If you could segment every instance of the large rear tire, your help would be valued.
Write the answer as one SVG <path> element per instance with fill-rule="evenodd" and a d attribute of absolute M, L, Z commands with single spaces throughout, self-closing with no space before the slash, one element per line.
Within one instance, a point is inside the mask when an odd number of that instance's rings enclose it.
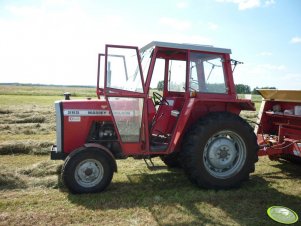
<path fill-rule="evenodd" d="M 62 180 L 68 189 L 73 193 L 91 193 L 100 192 L 104 190 L 110 183 L 112 179 L 114 171 L 114 166 L 112 163 L 112 157 L 103 151 L 95 148 L 87 148 L 78 152 L 73 155 L 69 155 L 66 159 L 62 169 Z"/>
<path fill-rule="evenodd" d="M 216 112 L 210 114 L 199 121 L 186 134 L 183 140 L 181 159 L 183 168 L 191 181 L 200 187 L 209 188 L 220 188 L 225 189 L 239 186 L 243 181 L 248 179 L 250 173 L 254 172 L 255 168 L 255 164 L 258 160 L 257 152 L 259 148 L 256 137 L 251 126 L 240 117 L 234 114 L 226 112 Z"/>

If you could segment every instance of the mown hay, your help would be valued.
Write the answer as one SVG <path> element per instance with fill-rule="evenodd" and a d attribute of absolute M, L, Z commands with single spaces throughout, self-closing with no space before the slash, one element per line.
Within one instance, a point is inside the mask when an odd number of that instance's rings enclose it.
<path fill-rule="evenodd" d="M 13 123 L 43 123 L 47 120 L 46 119 L 44 116 L 34 115 L 32 116 L 26 117 L 24 118 L 18 119 Z"/>
<path fill-rule="evenodd" d="M 18 172 L 21 174 L 26 175 L 32 177 L 45 177 L 51 175 L 58 175 L 60 174 L 62 165 L 50 160 L 46 161 L 44 161 L 33 165 L 24 169 L 19 170 Z"/>
<path fill-rule="evenodd" d="M 0 109 L 0 114 L 9 114 L 13 112 L 7 109 Z"/>
<path fill-rule="evenodd" d="M 0 167 L 0 190 L 9 189 L 25 188 L 27 187 L 25 181 L 22 179 L 20 177 L 17 173 L 14 173 L 5 168 L 1 166 Z"/>
<path fill-rule="evenodd" d="M 0 144 L 0 155 L 13 154 L 18 154 L 20 153 L 25 154 L 29 154 L 31 150 L 31 147 L 27 144 L 29 143 L 21 142 L 4 142 Z"/>
<path fill-rule="evenodd" d="M 49 154 L 50 149 L 53 143 L 52 142 L 44 141 L 35 142 L 35 141 L 8 141 L 0 143 L 0 155 L 15 154 L 27 154 L 44 155 Z"/>

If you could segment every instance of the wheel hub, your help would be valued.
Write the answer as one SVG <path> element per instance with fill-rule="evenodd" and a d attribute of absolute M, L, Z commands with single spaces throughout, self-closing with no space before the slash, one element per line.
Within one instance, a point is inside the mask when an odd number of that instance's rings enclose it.
<path fill-rule="evenodd" d="M 84 173 L 85 173 L 86 176 L 90 176 L 93 172 L 93 169 L 87 168 Z"/>
<path fill-rule="evenodd" d="M 78 164 L 75 171 L 75 178 L 78 184 L 79 184 L 84 187 L 92 187 L 99 183 L 102 180 L 104 172 L 102 164 L 98 161 L 94 159 L 87 159 Z"/>
<path fill-rule="evenodd" d="M 237 154 L 236 149 L 235 151 L 235 146 L 231 140 L 227 138 L 221 137 L 222 138 L 217 138 L 213 141 L 212 142 L 208 149 L 208 159 L 210 163 L 214 168 L 219 169 L 224 169 L 230 167 Z"/>
<path fill-rule="evenodd" d="M 204 148 L 203 157 L 204 165 L 207 171 L 214 177 L 224 179 L 229 178 L 236 174 L 243 166 L 246 159 L 246 147 L 244 142 L 242 138 L 236 133 L 232 131 L 228 130 L 224 130 L 215 134 L 209 138 Z"/>

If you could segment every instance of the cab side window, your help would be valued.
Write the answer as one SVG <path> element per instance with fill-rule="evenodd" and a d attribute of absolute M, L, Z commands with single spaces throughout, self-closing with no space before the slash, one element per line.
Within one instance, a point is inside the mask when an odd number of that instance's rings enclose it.
<path fill-rule="evenodd" d="M 168 91 L 181 92 L 185 92 L 185 88 L 186 72 L 186 61 L 176 60 L 170 60 L 169 62 L 168 81 Z"/>
<path fill-rule="evenodd" d="M 223 59 L 221 56 L 213 54 L 206 54 L 192 53 L 190 59 L 190 71 L 189 88 L 198 92 L 207 93 L 227 93 L 227 89 L 225 80 L 223 64 Z"/>

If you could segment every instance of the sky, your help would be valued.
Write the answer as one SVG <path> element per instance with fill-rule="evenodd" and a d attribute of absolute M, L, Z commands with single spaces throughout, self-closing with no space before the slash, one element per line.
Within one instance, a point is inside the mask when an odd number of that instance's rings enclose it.
<path fill-rule="evenodd" d="M 245 63 L 236 67 L 234 74 L 234 83 L 249 85 L 252 89 L 256 87 L 273 86 L 279 89 L 301 89 L 301 0 L 157 0 L 68 0 L 0 0 L 0 83 L 15 82 L 22 83 L 56 84 L 65 85 L 96 85 L 97 67 L 97 54 L 104 52 L 105 44 L 132 45 L 140 48 L 154 40 L 159 41 L 212 45 L 216 47 L 229 48 L 233 51 L 230 57 Z"/>

